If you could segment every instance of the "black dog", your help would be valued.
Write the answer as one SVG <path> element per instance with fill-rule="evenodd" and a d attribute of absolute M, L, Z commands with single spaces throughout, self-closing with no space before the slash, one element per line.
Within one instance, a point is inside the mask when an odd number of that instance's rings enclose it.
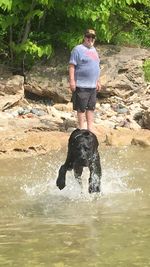
<path fill-rule="evenodd" d="M 77 129 L 72 132 L 72 133 L 69 139 L 68 148 L 68 152 L 66 160 L 64 164 L 60 167 L 58 177 L 56 183 L 56 184 L 59 188 L 61 190 L 65 187 L 66 173 L 69 170 L 74 170 L 74 175 L 75 177 L 78 181 L 80 185 L 82 184 L 81 180 L 82 170 L 83 172 L 83 167 L 88 167 L 90 171 L 89 186 L 89 193 L 96 192 L 100 192 L 101 170 L 100 157 L 98 151 L 98 146 L 99 144 L 96 135 L 91 132 L 88 130 L 81 129 Z"/>

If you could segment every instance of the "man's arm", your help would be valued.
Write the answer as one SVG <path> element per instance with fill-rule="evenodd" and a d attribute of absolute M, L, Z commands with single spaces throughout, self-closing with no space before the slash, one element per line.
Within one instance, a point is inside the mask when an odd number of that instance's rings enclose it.
<path fill-rule="evenodd" d="M 75 65 L 71 64 L 69 64 L 69 83 L 71 91 L 75 91 L 76 87 L 75 76 Z"/>

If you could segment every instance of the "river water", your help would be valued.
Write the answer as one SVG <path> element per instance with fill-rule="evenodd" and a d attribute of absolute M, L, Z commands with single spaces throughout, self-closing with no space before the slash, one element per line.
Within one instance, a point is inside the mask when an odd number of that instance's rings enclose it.
<path fill-rule="evenodd" d="M 74 179 L 72 171 L 67 173 L 67 185 L 65 189 L 61 191 L 54 185 L 59 167 L 65 159 L 66 151 L 59 151 L 54 154 L 27 159 L 22 159 L 0 160 L 0 266 L 27 267 L 105 267 L 132 267 L 137 266 L 142 267 L 146 267 L 150 266 L 150 176 L 150 148 L 131 147 L 127 148 L 103 148 L 100 152 L 103 172 L 102 181 L 102 193 L 99 195 L 88 195 L 87 188 L 88 170 L 85 168 L 83 175 L 83 190 L 82 194 L 79 186 Z"/>

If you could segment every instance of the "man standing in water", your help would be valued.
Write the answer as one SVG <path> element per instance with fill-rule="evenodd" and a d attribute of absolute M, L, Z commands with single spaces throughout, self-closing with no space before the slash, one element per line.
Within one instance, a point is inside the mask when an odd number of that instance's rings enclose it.
<path fill-rule="evenodd" d="M 84 129 L 86 128 L 94 133 L 94 126 L 93 128 L 94 118 L 94 113 L 96 102 L 96 91 L 99 91 L 101 88 L 99 80 L 100 74 L 100 60 L 97 52 L 94 46 L 96 35 L 95 30 L 91 29 L 87 29 L 84 35 L 84 39 L 82 44 L 78 45 L 72 50 L 69 63 L 69 82 L 72 93 L 73 109 L 77 111 L 78 124 L 80 129 Z M 85 128 L 85 117 L 87 125 Z"/>

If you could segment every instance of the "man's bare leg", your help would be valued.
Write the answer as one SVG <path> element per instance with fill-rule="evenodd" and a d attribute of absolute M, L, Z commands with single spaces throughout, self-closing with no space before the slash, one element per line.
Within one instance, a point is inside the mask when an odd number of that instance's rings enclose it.
<path fill-rule="evenodd" d="M 77 115 L 78 119 L 79 129 L 86 129 L 87 127 L 85 123 L 85 114 L 86 113 L 77 111 Z"/>
<path fill-rule="evenodd" d="M 94 125 L 94 111 L 92 110 L 87 110 L 86 113 L 87 127 L 87 129 L 94 133 L 95 133 L 95 129 L 93 123 Z"/>

